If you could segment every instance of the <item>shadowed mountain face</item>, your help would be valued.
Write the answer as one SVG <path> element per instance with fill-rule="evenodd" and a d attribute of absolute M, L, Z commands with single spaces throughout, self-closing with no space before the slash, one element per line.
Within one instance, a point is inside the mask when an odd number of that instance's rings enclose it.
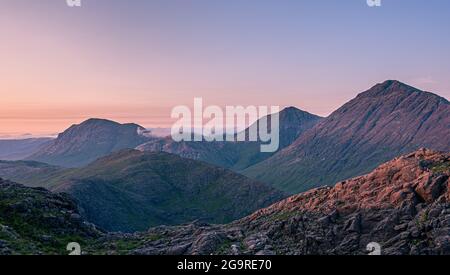
<path fill-rule="evenodd" d="M 150 226 L 179 224 L 199 220 L 216 223 L 228 222 L 242 217 L 260 208 L 282 199 L 284 195 L 270 187 L 227 170 L 196 161 L 165 153 L 142 152 L 135 150 L 123 150 L 100 159 L 83 168 L 75 169 L 66 169 L 30 162 L 21 162 L 0 164 L 0 175 L 27 185 L 45 187 L 55 192 L 64 192 L 73 196 L 79 203 L 82 216 L 91 222 L 107 230 L 129 232 L 148 229 Z M 23 171 L 23 176 L 14 175 L 10 170 Z"/>
<path fill-rule="evenodd" d="M 401 157 L 382 165 L 370 174 L 339 183 L 333 188 L 320 188 L 289 198 L 240 220 L 227 225 L 208 225 L 194 224 L 178 227 L 158 227 L 144 233 L 137 233 L 126 238 L 118 236 L 110 240 L 119 243 L 125 241 L 134 246 L 130 251 L 125 252 L 107 248 L 111 243 L 107 243 L 103 246 L 110 253 L 148 254 L 152 255 L 167 254 L 183 254 L 206 255 L 214 254 L 239 255 L 361 255 L 368 254 L 367 245 L 374 242 L 380 245 L 382 255 L 450 255 L 450 181 L 450 153 L 439 153 L 423 149 L 409 155 Z M 151 236 L 154 240 L 148 241 Z"/>
<path fill-rule="evenodd" d="M 45 145 L 50 143 L 54 139 L 48 138 L 29 138 L 31 139 L 13 140 L 0 140 L 0 160 L 19 160 L 24 159 L 28 157 L 36 152 Z"/>
<path fill-rule="evenodd" d="M 273 155 L 273 153 L 261 153 L 261 142 L 175 142 L 169 137 L 162 139 L 153 140 L 137 147 L 138 151 L 165 152 L 175 154 L 187 158 L 204 161 L 219 166 L 238 171 L 242 170 L 266 159 Z M 321 120 L 321 117 L 316 116 L 292 107 L 280 111 L 280 149 L 284 148 L 289 145 L 307 130 L 311 128 Z M 267 120 L 270 128 L 270 115 Z M 260 125 L 258 120 L 257 125 Z"/>
<path fill-rule="evenodd" d="M 57 139 L 42 148 L 27 159 L 65 167 L 79 167 L 87 164 L 99 158 L 119 150 L 128 148 L 131 149 L 151 139 L 145 135 L 145 129 L 137 124 L 120 124 L 112 121 L 100 119 L 90 119 L 78 125 L 74 125 L 59 135 Z"/>
<path fill-rule="evenodd" d="M 294 107 L 290 107 L 283 110 L 279 113 L 280 141 L 280 149 L 283 149 L 291 144 L 297 139 L 305 132 L 315 126 L 323 118 L 309 113 L 301 110 Z M 267 119 L 268 123 L 268 127 L 270 130 L 271 124 L 270 114 Z M 257 123 L 259 128 L 260 120 Z M 245 131 L 248 132 L 248 129 Z"/>
<path fill-rule="evenodd" d="M 422 147 L 446 151 L 450 150 L 450 105 L 447 100 L 431 93 L 421 91 L 397 81 L 386 81 L 359 95 L 302 135 L 291 145 L 272 157 L 244 171 L 245 175 L 271 184 L 282 190 L 293 193 L 336 182 L 345 179 L 368 172 L 381 163 L 405 153 L 411 152 Z"/>

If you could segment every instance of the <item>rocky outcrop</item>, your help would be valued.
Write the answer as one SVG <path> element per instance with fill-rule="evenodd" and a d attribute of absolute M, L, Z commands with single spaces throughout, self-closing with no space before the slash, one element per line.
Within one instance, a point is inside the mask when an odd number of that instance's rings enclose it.
<path fill-rule="evenodd" d="M 252 254 L 262 255 L 281 254 L 368 254 L 367 245 L 375 243 L 380 245 L 382 254 L 450 254 L 450 154 L 422 149 L 416 152 L 400 157 L 380 166 L 370 174 L 339 183 L 334 187 L 328 187 L 317 189 L 291 197 L 268 208 L 263 209 L 243 219 L 227 225 L 210 225 L 197 223 L 176 227 L 157 227 L 145 233 L 127 235 L 126 241 L 135 244 L 128 252 L 110 248 L 107 253 L 156 254 Z M 108 244 L 124 240 L 124 236 L 109 236 Z"/>
<path fill-rule="evenodd" d="M 68 195 L 60 194 L 54 194 L 42 188 L 31 188 L 0 179 L 0 255 L 11 254 L 68 254 L 66 248 L 69 242 L 79 242 L 83 244 L 91 242 L 103 235 L 104 233 L 98 230 L 95 226 L 84 221 L 79 214 L 76 203 Z"/>

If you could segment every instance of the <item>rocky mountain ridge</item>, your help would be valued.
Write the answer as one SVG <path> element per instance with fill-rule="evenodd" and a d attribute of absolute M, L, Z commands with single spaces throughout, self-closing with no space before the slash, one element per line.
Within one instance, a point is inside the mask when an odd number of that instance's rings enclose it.
<path fill-rule="evenodd" d="M 261 153 L 261 142 L 205 142 L 175 142 L 169 137 L 152 140 L 137 147 L 138 151 L 165 152 L 175 154 L 185 158 L 204 161 L 208 163 L 236 171 L 240 171 L 258 163 L 270 157 L 274 153 Z M 288 146 L 306 131 L 311 128 L 321 120 L 321 117 L 311 114 L 293 107 L 290 107 L 283 110 L 279 113 L 280 139 L 280 150 Z M 267 120 L 269 125 L 267 129 L 270 129 L 270 114 Z M 259 127 L 260 120 L 254 123 Z M 247 139 L 248 141 L 248 129 L 246 129 Z"/>
<path fill-rule="evenodd" d="M 268 159 L 245 170 L 243 174 L 270 184 L 281 190 L 291 193 L 295 193 L 330 184 L 369 172 L 382 163 L 400 155 L 412 152 L 422 147 L 444 151 L 450 151 L 450 104 L 447 100 L 432 93 L 421 91 L 398 81 L 389 80 L 376 85 L 367 91 L 360 94 L 354 99 L 347 103 L 302 135 L 288 147 Z"/>

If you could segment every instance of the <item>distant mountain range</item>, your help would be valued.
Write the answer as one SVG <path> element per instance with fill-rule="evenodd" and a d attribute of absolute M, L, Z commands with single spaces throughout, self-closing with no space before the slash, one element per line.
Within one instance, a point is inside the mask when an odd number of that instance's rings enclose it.
<path fill-rule="evenodd" d="M 450 151 L 450 105 L 447 100 L 434 94 L 422 91 L 397 81 L 387 81 L 375 86 L 344 105 L 328 117 L 303 134 L 289 146 L 268 159 L 245 170 L 243 174 L 270 184 L 281 190 L 291 193 L 295 193 L 308 190 L 315 187 L 332 184 L 337 181 L 363 174 L 373 169 L 378 165 L 397 156 L 425 147 L 437 150 Z"/>
<path fill-rule="evenodd" d="M 52 141 L 52 138 L 30 138 L 28 139 L 4 140 L 0 140 L 0 160 L 18 160 L 25 159 L 39 150 L 44 146 L 48 144 Z"/>
<path fill-rule="evenodd" d="M 61 134 L 54 140 L 27 158 L 27 160 L 32 160 L 65 167 L 81 167 L 99 158 L 122 149 L 133 148 L 153 138 L 148 136 L 145 128 L 136 124 L 120 124 L 112 121 L 101 119 L 90 119 L 80 124 L 72 126 Z"/>
<path fill-rule="evenodd" d="M 422 91 L 397 81 L 390 80 L 376 85 L 344 105 L 325 119 L 294 108 L 288 108 L 280 112 L 280 151 L 270 154 L 260 153 L 260 142 L 175 142 L 169 137 L 156 137 L 137 124 L 123 124 L 101 119 L 91 119 L 69 128 L 53 140 L 32 140 L 15 143 L 3 150 L 3 155 L 31 155 L 20 161 L 0 161 L 0 177 L 33 187 L 44 187 L 56 192 L 66 192 L 78 199 L 82 217 L 108 230 L 130 232 L 164 224 L 173 225 L 198 220 L 216 223 L 228 222 L 283 198 L 285 193 L 296 193 L 327 185 L 369 172 L 382 163 L 401 155 L 415 151 L 421 147 L 450 152 L 450 103 L 445 99 L 434 94 Z"/>
<path fill-rule="evenodd" d="M 170 137 L 159 137 L 136 124 L 120 124 L 112 121 L 101 119 L 90 119 L 78 125 L 74 125 L 62 133 L 56 139 L 51 140 L 20 158 L 16 158 L 13 160 L 22 159 L 31 160 L 64 167 L 81 167 L 99 158 L 122 149 L 131 149 L 136 148 L 141 151 L 164 152 L 175 154 L 187 158 L 204 161 L 218 166 L 238 171 L 242 170 L 270 157 L 273 153 L 260 153 L 260 142 L 176 142 Z M 292 107 L 280 111 L 280 149 L 289 145 L 303 133 L 319 122 L 322 118 Z M 259 126 L 259 121 L 255 123 Z"/>
<path fill-rule="evenodd" d="M 133 232 L 147 229 L 152 226 L 181 224 L 197 220 L 216 223 L 228 222 L 242 217 L 260 208 L 284 198 L 284 194 L 270 187 L 225 169 L 212 166 L 198 161 L 186 159 L 166 153 L 143 152 L 135 150 L 123 150 L 100 159 L 83 168 L 75 169 L 64 169 L 34 162 L 0 162 L 0 176 L 30 186 L 45 187 L 55 192 L 62 192 L 70 194 L 79 202 L 81 213 L 87 220 L 109 231 Z"/>
<path fill-rule="evenodd" d="M 329 184 L 368 172 L 380 164 L 399 155 L 410 152 L 422 147 L 446 151 L 450 149 L 450 105 L 447 100 L 434 94 L 422 91 L 397 81 L 390 80 L 379 84 L 362 93 L 326 118 L 321 118 L 295 108 L 288 108 L 280 112 L 280 150 L 274 154 L 260 152 L 260 142 L 175 142 L 169 137 L 149 136 L 141 126 L 134 124 L 120 124 L 106 120 L 92 119 L 70 128 L 32 155 L 27 159 L 65 167 L 81 167 L 99 158 L 122 149 L 136 148 L 141 151 L 164 152 L 178 155 L 182 157 L 202 161 L 239 172 L 249 177 L 272 185 L 276 188 L 285 192 L 294 193 Z"/>
<path fill-rule="evenodd" d="M 177 142 L 173 141 L 171 137 L 167 137 L 162 139 L 155 139 L 148 142 L 137 147 L 137 149 L 143 151 L 162 152 L 166 152 L 178 155 L 187 158 L 204 161 L 219 166 L 231 169 L 235 171 L 239 171 L 249 167 L 266 159 L 273 155 L 273 153 L 262 153 L 260 148 L 261 142 Z M 322 118 L 292 107 L 282 110 L 279 114 L 280 136 L 280 149 L 287 147 L 303 133 L 317 124 Z M 255 122 L 258 128 L 261 120 Z M 268 120 L 270 130 L 270 114 Z M 246 128 L 247 137 L 249 130 Z"/>

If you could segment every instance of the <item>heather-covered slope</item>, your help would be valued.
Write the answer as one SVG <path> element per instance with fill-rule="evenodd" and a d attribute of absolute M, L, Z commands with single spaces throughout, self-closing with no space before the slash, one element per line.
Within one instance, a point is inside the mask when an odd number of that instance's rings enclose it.
<path fill-rule="evenodd" d="M 276 254 L 285 255 L 326 254 L 355 255 L 368 254 L 367 245 L 374 242 L 381 246 L 381 254 L 392 255 L 411 255 L 443 254 L 450 255 L 450 154 L 422 149 L 414 153 L 396 159 L 382 165 L 370 174 L 339 183 L 334 187 L 320 188 L 289 198 L 240 220 L 227 225 L 209 225 L 196 223 L 187 226 L 154 228 L 147 232 L 127 236 L 126 241 L 132 249 L 125 251 L 107 249 L 108 253 L 152 254 L 234 254 L 267 255 Z M 112 235 L 108 242 L 118 243 L 125 241 L 122 235 Z"/>
<path fill-rule="evenodd" d="M 62 175 L 68 171 L 66 168 L 64 168 L 43 163 L 32 161 L 0 161 L 0 178 L 6 179 L 15 182 L 31 187 L 41 187 L 52 188 L 52 180 Z"/>
<path fill-rule="evenodd" d="M 386 81 L 359 95 L 302 135 L 291 145 L 270 158 L 245 170 L 244 174 L 248 176 L 271 184 L 276 187 L 288 192 L 294 193 L 329 184 L 368 172 L 380 164 L 402 154 L 408 153 L 423 147 L 446 151 L 450 150 L 450 104 L 447 100 L 432 93 L 424 92 L 397 81 Z"/>
<path fill-rule="evenodd" d="M 152 140 L 137 147 L 138 151 L 165 152 L 175 154 L 187 158 L 199 160 L 236 171 L 242 170 L 266 159 L 273 155 L 273 153 L 261 153 L 261 142 L 175 142 L 169 136 L 167 138 Z M 288 146 L 306 131 L 311 128 L 319 122 L 322 118 L 292 107 L 283 110 L 279 113 L 280 135 L 280 143 L 279 150 Z M 268 119 L 270 130 L 270 115 Z"/>
<path fill-rule="evenodd" d="M 146 136 L 146 130 L 141 126 L 134 124 L 120 124 L 112 121 L 100 119 L 90 119 L 78 125 L 74 125 L 62 133 L 53 141 L 26 159 L 47 163 L 53 165 L 68 167 L 80 167 L 111 153 L 122 149 L 133 148 L 153 138 Z"/>
<path fill-rule="evenodd" d="M 199 220 L 216 223 L 225 223 L 242 217 L 283 198 L 283 194 L 270 187 L 225 169 L 219 168 L 197 161 L 182 158 L 175 155 L 164 153 L 141 152 L 136 150 L 124 150 L 100 159 L 83 168 L 70 170 L 48 181 L 51 190 L 57 192 L 67 192 L 77 199 L 83 216 L 89 221 L 111 231 L 131 231 L 146 230 L 149 226 L 179 224 Z"/>

